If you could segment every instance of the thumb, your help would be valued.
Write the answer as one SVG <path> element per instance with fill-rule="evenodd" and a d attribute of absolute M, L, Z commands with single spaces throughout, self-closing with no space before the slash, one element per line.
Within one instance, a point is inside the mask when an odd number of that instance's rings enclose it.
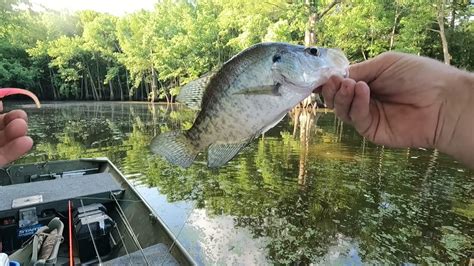
<path fill-rule="evenodd" d="M 400 59 L 402 55 L 401 53 L 393 52 L 385 52 L 373 58 L 363 62 L 352 65 L 349 68 L 349 78 L 353 79 L 356 81 L 363 81 L 369 84 L 376 79 L 386 70 L 392 65 Z"/>

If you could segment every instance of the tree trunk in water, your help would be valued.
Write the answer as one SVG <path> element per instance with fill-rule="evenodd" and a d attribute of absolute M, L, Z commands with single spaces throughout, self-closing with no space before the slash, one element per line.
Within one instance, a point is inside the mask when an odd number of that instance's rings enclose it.
<path fill-rule="evenodd" d="M 127 69 L 126 71 L 125 69 L 126 83 L 128 96 L 129 100 L 132 100 L 132 94 L 131 92 L 129 78 Z"/>
<path fill-rule="evenodd" d="M 53 100 L 57 100 L 56 87 L 55 89 L 54 82 L 54 75 L 52 70 L 50 69 L 49 68 L 50 75 L 51 85 L 53 92 Z"/>
<path fill-rule="evenodd" d="M 101 100 L 103 99 L 102 94 L 102 83 L 100 77 L 100 71 L 99 67 L 98 60 L 94 60 L 96 61 L 96 70 L 98 86 L 98 97 L 99 99 L 97 100 Z"/>
<path fill-rule="evenodd" d="M 146 82 L 144 82 L 144 85 L 145 89 L 144 94 L 143 96 L 145 100 L 149 100 L 148 99 L 150 92 L 150 87 L 148 83 Z"/>
<path fill-rule="evenodd" d="M 438 0 L 437 13 L 437 20 L 439 27 L 439 33 L 441 38 L 443 50 L 444 59 L 444 63 L 448 65 L 450 64 L 450 57 L 448 47 L 448 45 L 445 33 L 444 20 L 444 9 L 445 5 L 444 0 Z"/>
<path fill-rule="evenodd" d="M 90 80 L 92 88 L 93 98 L 93 100 L 98 100 L 99 96 L 98 95 L 97 88 L 95 86 L 94 81 L 91 75 L 89 75 Z"/>
<path fill-rule="evenodd" d="M 142 76 L 141 88 L 141 89 L 137 91 L 137 96 L 138 100 L 143 100 L 144 98 L 143 96 L 146 89 L 145 87 L 146 87 L 145 79 Z"/>
<path fill-rule="evenodd" d="M 38 94 L 39 96 L 39 97 L 43 98 L 45 97 L 44 92 L 43 86 L 41 84 L 41 80 L 40 82 L 39 80 L 38 85 L 40 89 Z"/>
<path fill-rule="evenodd" d="M 124 97 L 122 85 L 120 80 L 120 76 L 118 74 L 117 76 L 117 80 L 119 88 L 120 96 L 120 100 L 123 101 L 124 101 Z"/>
<path fill-rule="evenodd" d="M 110 98 L 109 100 L 113 101 L 115 98 L 113 89 L 112 80 L 110 80 L 109 83 L 110 94 Z"/>
<path fill-rule="evenodd" d="M 110 92 L 109 90 L 109 100 L 111 101 L 115 100 L 115 96 L 113 84 L 113 80 L 112 78 L 108 80 L 109 88 Z M 110 69 L 110 64 L 107 64 L 107 69 Z M 106 71 L 107 73 L 107 70 Z"/>
<path fill-rule="evenodd" d="M 80 84 L 79 99 L 81 99 L 82 100 L 84 96 L 84 78 L 81 78 L 80 80 Z"/>
<path fill-rule="evenodd" d="M 157 96 L 157 77 L 156 72 L 153 66 L 152 65 L 151 71 L 152 75 L 151 92 L 150 102 L 153 102 Z"/>
<path fill-rule="evenodd" d="M 92 90 L 93 99 L 96 100 L 98 100 L 98 95 L 97 88 L 95 86 L 94 82 L 89 66 L 87 65 L 86 69 L 87 69 L 91 84 Z"/>
<path fill-rule="evenodd" d="M 98 100 L 103 100 L 103 98 L 104 100 L 103 95 L 105 92 L 103 92 L 102 84 L 100 78 L 98 78 Z"/>
<path fill-rule="evenodd" d="M 89 89 L 89 87 L 87 81 L 87 75 L 85 74 L 83 74 L 84 78 L 83 76 L 84 84 L 85 94 L 85 98 L 86 100 L 90 100 Z"/>

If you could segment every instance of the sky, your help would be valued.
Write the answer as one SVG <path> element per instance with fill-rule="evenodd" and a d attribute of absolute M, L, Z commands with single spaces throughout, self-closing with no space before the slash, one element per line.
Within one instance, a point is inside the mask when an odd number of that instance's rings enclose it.
<path fill-rule="evenodd" d="M 66 0 L 31 0 L 32 4 L 36 6 L 43 6 L 47 8 L 57 10 L 59 11 L 64 10 L 68 10 L 73 12 L 80 10 L 95 10 L 101 12 L 109 13 L 117 16 L 121 16 L 142 9 L 152 10 L 154 5 L 157 0 L 82 0 L 78 1 Z"/>

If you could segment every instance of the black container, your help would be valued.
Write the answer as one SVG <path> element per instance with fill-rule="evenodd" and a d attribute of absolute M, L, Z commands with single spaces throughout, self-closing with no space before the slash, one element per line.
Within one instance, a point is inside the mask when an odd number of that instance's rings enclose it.
<path fill-rule="evenodd" d="M 116 223 L 106 214 L 106 208 L 101 204 L 93 204 L 78 208 L 74 213 L 74 227 L 75 237 L 78 244 L 80 262 L 86 262 L 97 258 L 97 254 L 94 247 L 93 238 L 98 252 L 101 257 L 110 253 L 112 248 L 110 237 L 110 232 Z"/>

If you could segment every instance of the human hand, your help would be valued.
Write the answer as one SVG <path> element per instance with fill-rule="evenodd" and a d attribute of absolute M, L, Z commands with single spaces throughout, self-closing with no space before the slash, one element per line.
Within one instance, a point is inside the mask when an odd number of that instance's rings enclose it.
<path fill-rule="evenodd" d="M 429 147 L 438 148 L 460 159 L 474 164 L 471 152 L 474 148 L 474 125 L 472 118 L 474 114 L 474 98 L 473 75 L 429 58 L 393 52 L 389 52 L 380 55 L 370 60 L 351 66 L 349 70 L 349 78 L 333 77 L 321 88 L 327 106 L 334 109 L 337 116 L 347 123 L 352 124 L 359 133 L 374 143 L 395 147 Z M 465 150 L 470 146 L 472 150 Z"/>
<path fill-rule="evenodd" d="M 4 114 L 0 114 L 0 166 L 5 165 L 19 158 L 31 149 L 33 144 L 33 140 L 30 137 L 26 136 L 27 130 L 27 115 L 24 111 L 20 110 L 14 110 Z M 0 113 L 3 109 L 3 105 L 0 100 Z"/>

